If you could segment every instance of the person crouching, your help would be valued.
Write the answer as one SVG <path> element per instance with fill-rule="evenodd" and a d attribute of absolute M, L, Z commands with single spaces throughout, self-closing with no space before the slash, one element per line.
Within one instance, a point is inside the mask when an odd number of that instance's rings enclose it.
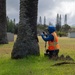
<path fill-rule="evenodd" d="M 48 42 L 48 49 L 47 49 L 45 54 L 44 52 L 44 55 L 48 55 L 50 57 L 48 58 L 58 57 L 59 50 L 58 37 L 55 31 L 56 31 L 55 27 L 53 26 L 48 26 L 48 34 L 45 35 L 44 33 L 41 34 L 42 38 L 45 42 Z"/>

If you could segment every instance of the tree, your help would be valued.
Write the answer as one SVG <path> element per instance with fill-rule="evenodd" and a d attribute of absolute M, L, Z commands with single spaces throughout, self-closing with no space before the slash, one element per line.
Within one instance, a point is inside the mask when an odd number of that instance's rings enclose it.
<path fill-rule="evenodd" d="M 64 24 L 67 24 L 67 14 L 65 14 Z"/>
<path fill-rule="evenodd" d="M 11 32 L 12 33 L 17 34 L 18 30 L 18 24 L 15 24 L 15 19 L 12 20 L 10 19 L 9 18 L 7 15 L 7 32 Z"/>
<path fill-rule="evenodd" d="M 30 0 L 32 1 L 28 0 L 20 0 L 20 20 L 19 25 L 18 34 L 15 44 L 14 42 L 14 46 L 11 54 L 11 58 L 15 59 L 20 58 L 26 57 L 28 55 L 39 55 L 40 54 L 39 49 L 38 41 L 37 34 L 37 14 L 38 0 Z"/>
<path fill-rule="evenodd" d="M 7 34 L 6 31 L 7 33 L 7 28 L 6 15 L 6 0 L 0 0 L 0 44 L 7 44 L 8 42 L 7 38 Z"/>
<path fill-rule="evenodd" d="M 60 25 L 60 30 L 61 28 L 61 14 L 60 16 L 59 20 L 60 19 L 59 23 Z"/>
<path fill-rule="evenodd" d="M 66 24 L 62 26 L 61 31 L 65 32 L 66 33 L 72 28 L 67 24 Z"/>
<path fill-rule="evenodd" d="M 15 25 L 14 21 L 13 20 L 9 20 L 8 16 L 7 19 L 7 32 L 9 32 L 14 33 Z"/>
<path fill-rule="evenodd" d="M 44 26 L 46 26 L 46 17 L 44 15 Z"/>
<path fill-rule="evenodd" d="M 61 27 L 60 23 L 61 19 L 61 15 L 59 18 L 59 14 L 57 14 L 56 25 L 56 30 L 59 31 L 60 31 Z"/>
<path fill-rule="evenodd" d="M 39 25 L 42 25 L 42 19 L 40 15 L 39 20 Z"/>

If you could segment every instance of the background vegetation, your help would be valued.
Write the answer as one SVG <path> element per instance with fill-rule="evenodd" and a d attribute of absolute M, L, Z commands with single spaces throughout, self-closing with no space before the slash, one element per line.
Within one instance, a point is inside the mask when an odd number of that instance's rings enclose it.
<path fill-rule="evenodd" d="M 16 19 L 12 20 L 8 18 L 10 17 L 7 17 L 7 32 L 11 32 L 12 33 L 17 34 L 18 30 L 18 22 L 16 25 L 15 20 Z"/>

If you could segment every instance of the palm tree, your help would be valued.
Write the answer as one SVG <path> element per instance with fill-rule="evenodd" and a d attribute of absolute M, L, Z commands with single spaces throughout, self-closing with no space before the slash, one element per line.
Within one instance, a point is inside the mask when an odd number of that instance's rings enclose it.
<path fill-rule="evenodd" d="M 18 33 L 17 39 L 15 43 L 11 54 L 11 58 L 15 59 L 20 58 L 22 58 L 28 55 L 39 55 L 40 54 L 39 51 L 39 47 L 37 39 L 38 39 L 37 36 L 37 26 L 36 28 L 37 24 L 37 14 L 38 0 L 20 0 L 20 20 L 19 24 Z"/>
<path fill-rule="evenodd" d="M 0 44 L 4 44 L 8 43 L 7 38 L 7 33 L 6 35 L 7 30 L 6 17 L 6 0 L 0 0 Z"/>

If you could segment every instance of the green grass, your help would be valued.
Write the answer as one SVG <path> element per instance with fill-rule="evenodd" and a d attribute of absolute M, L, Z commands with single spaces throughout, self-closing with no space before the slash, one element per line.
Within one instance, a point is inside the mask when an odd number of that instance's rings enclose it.
<path fill-rule="evenodd" d="M 74 66 L 75 66 L 74 64 L 70 64 L 58 66 L 51 66 L 54 64 L 58 62 L 62 62 L 60 61 L 51 60 L 47 57 L 43 57 L 45 56 L 43 54 L 45 49 L 44 46 L 44 42 L 41 38 L 40 36 L 39 38 L 40 54 L 40 56 L 29 56 L 26 58 L 16 60 L 12 59 L 11 58 L 11 53 L 13 46 L 14 43 L 12 42 L 8 43 L 10 44 L 0 45 L 0 75 L 75 75 L 75 70 Z M 59 38 L 60 50 L 59 55 L 63 54 L 66 55 L 64 56 L 69 55 L 75 60 L 75 38 L 66 38 L 64 37 L 62 38 L 63 37 Z"/>

